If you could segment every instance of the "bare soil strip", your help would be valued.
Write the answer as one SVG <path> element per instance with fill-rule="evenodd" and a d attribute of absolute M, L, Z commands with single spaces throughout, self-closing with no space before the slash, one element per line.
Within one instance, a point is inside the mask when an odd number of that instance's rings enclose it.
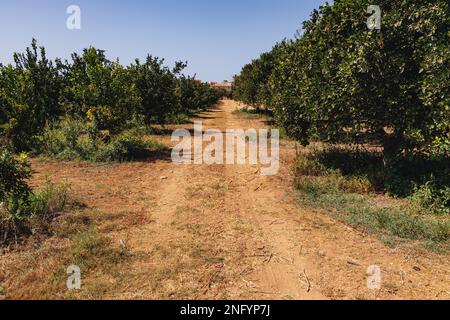
<path fill-rule="evenodd" d="M 115 273 L 104 275 L 94 272 L 82 276 L 85 287 L 75 296 L 83 298 L 142 299 L 425 299 L 450 299 L 450 258 L 446 256 L 404 247 L 388 248 L 375 237 L 356 230 L 332 219 L 324 213 L 299 208 L 293 187 L 290 167 L 295 156 L 295 142 L 284 140 L 280 143 L 281 169 L 277 176 L 267 177 L 260 176 L 258 166 L 246 165 L 174 165 L 169 158 L 103 166 L 81 163 L 34 162 L 34 185 L 40 185 L 48 178 L 55 182 L 66 180 L 72 184 L 73 192 L 91 209 L 106 217 L 105 222 L 98 225 L 99 232 L 111 239 L 114 245 L 125 243 L 132 256 L 132 260 Z M 50 253 L 62 245 L 63 240 L 53 238 L 48 240 L 35 254 L 25 251 L 0 254 L 0 282 L 11 298 L 41 298 L 49 284 L 49 278 L 58 266 L 58 260 L 53 261 Z M 237 103 L 225 99 L 215 110 L 199 115 L 205 129 L 248 128 L 263 128 L 267 126 L 264 119 L 242 119 L 231 113 L 239 107 Z M 368 289 L 366 270 L 371 265 L 378 265 L 382 271 L 382 290 L 375 292 Z M 47 291 L 47 298 L 71 297 L 66 291 Z M 37 268 L 19 270 L 14 264 Z M 31 257 L 35 260 L 35 264 L 23 263 Z M 156 137 L 167 143 L 170 137 Z"/>

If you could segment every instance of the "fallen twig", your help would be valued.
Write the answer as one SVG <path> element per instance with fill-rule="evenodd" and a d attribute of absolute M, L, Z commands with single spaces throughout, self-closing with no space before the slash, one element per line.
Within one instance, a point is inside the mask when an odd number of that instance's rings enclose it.
<path fill-rule="evenodd" d="M 266 260 L 265 263 L 268 264 L 270 263 L 272 259 L 274 254 L 272 252 Z"/>
<path fill-rule="evenodd" d="M 269 225 L 270 225 L 281 224 L 279 225 L 284 224 L 284 222 L 280 221 L 276 219 L 277 220 L 273 220 Z"/>
<path fill-rule="evenodd" d="M 347 261 L 348 264 L 356 266 L 361 266 L 361 264 L 357 261 L 351 258 L 350 257 Z"/>
<path fill-rule="evenodd" d="M 406 284 L 405 283 L 405 273 L 402 271 L 400 271 L 400 276 L 402 285 Z"/>
<path fill-rule="evenodd" d="M 303 277 L 305 278 L 307 285 L 307 287 L 306 292 L 310 292 L 311 288 L 311 284 L 309 279 L 306 273 L 306 269 L 303 269 Z"/>
<path fill-rule="evenodd" d="M 254 191 L 258 191 L 263 185 L 262 183 L 255 189 L 254 190 Z"/>

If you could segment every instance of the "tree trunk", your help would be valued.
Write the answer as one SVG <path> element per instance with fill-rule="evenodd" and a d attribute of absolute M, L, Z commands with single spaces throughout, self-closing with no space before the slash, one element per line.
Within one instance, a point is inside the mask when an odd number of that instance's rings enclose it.
<path fill-rule="evenodd" d="M 383 159 L 384 167 L 387 168 L 393 165 L 396 159 L 398 159 L 401 154 L 404 140 L 404 137 L 402 133 L 398 131 L 392 134 L 386 134 L 383 139 L 382 144 L 383 142 Z"/>

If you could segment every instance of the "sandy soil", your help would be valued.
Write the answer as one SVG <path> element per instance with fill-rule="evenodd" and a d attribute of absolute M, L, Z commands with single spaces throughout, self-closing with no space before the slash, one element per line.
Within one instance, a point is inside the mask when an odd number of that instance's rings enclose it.
<path fill-rule="evenodd" d="M 55 182 L 67 179 L 72 185 L 73 192 L 89 207 L 109 216 L 119 215 L 134 223 L 122 223 L 112 228 L 99 225 L 99 230 L 115 242 L 124 241 L 134 257 L 118 275 L 109 275 L 104 279 L 97 274 L 86 275 L 85 283 L 95 284 L 98 280 L 114 283 L 110 289 L 101 291 L 100 298 L 128 299 L 368 299 L 450 299 L 450 257 L 405 247 L 389 248 L 379 241 L 377 237 L 360 232 L 332 219 L 323 212 L 316 212 L 299 207 L 295 191 L 292 187 L 291 164 L 295 155 L 295 143 L 284 139 L 281 143 L 281 168 L 278 175 L 270 177 L 260 175 L 258 166 L 246 165 L 176 165 L 168 158 L 103 166 L 81 163 L 34 162 L 34 185 L 40 185 L 47 177 Z M 26 281 L 35 285 L 48 280 L 48 275 L 55 266 L 48 256 L 41 257 L 34 271 L 13 269 L 7 260 L 24 259 L 24 252 L 0 254 L 0 277 L 12 298 L 39 298 L 37 291 L 23 289 Z M 198 120 L 204 121 L 204 128 L 262 128 L 266 126 L 264 120 L 239 118 L 231 113 L 239 107 L 236 102 L 225 100 L 215 110 L 200 115 Z M 382 291 L 368 290 L 366 270 L 371 265 L 378 265 L 382 271 Z M 155 137 L 167 143 L 170 137 Z M 47 246 L 56 241 L 49 238 Z"/>

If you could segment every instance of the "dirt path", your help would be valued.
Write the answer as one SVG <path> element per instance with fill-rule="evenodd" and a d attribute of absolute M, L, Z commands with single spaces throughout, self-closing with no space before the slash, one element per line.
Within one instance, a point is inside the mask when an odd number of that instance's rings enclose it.
<path fill-rule="evenodd" d="M 113 288 L 104 292 L 101 298 L 150 299 L 158 298 L 223 299 L 413 299 L 417 298 L 450 299 L 450 257 L 406 249 L 389 249 L 375 237 L 361 233 L 330 218 L 325 214 L 299 208 L 291 182 L 290 165 L 295 155 L 295 143 L 288 141 L 281 141 L 281 168 L 278 176 L 264 177 L 259 174 L 258 166 L 244 165 L 175 165 L 169 159 L 102 166 L 79 164 L 35 163 L 33 167 L 37 172 L 34 183 L 39 184 L 48 176 L 55 181 L 68 180 L 76 193 L 90 207 L 111 215 L 125 215 L 126 219 L 138 223 L 100 229 L 116 243 L 120 239 L 126 243 L 133 255 L 133 260 L 118 276 L 108 280 L 114 283 Z M 223 101 L 216 110 L 199 115 L 206 128 L 262 128 L 266 126 L 263 120 L 252 120 L 240 118 L 231 113 L 239 106 L 234 101 Z M 380 292 L 372 292 L 366 285 L 366 270 L 371 264 L 381 267 L 383 288 Z M 96 277 L 92 276 L 84 282 L 95 287 Z M 166 141 L 169 137 L 157 137 Z"/>

